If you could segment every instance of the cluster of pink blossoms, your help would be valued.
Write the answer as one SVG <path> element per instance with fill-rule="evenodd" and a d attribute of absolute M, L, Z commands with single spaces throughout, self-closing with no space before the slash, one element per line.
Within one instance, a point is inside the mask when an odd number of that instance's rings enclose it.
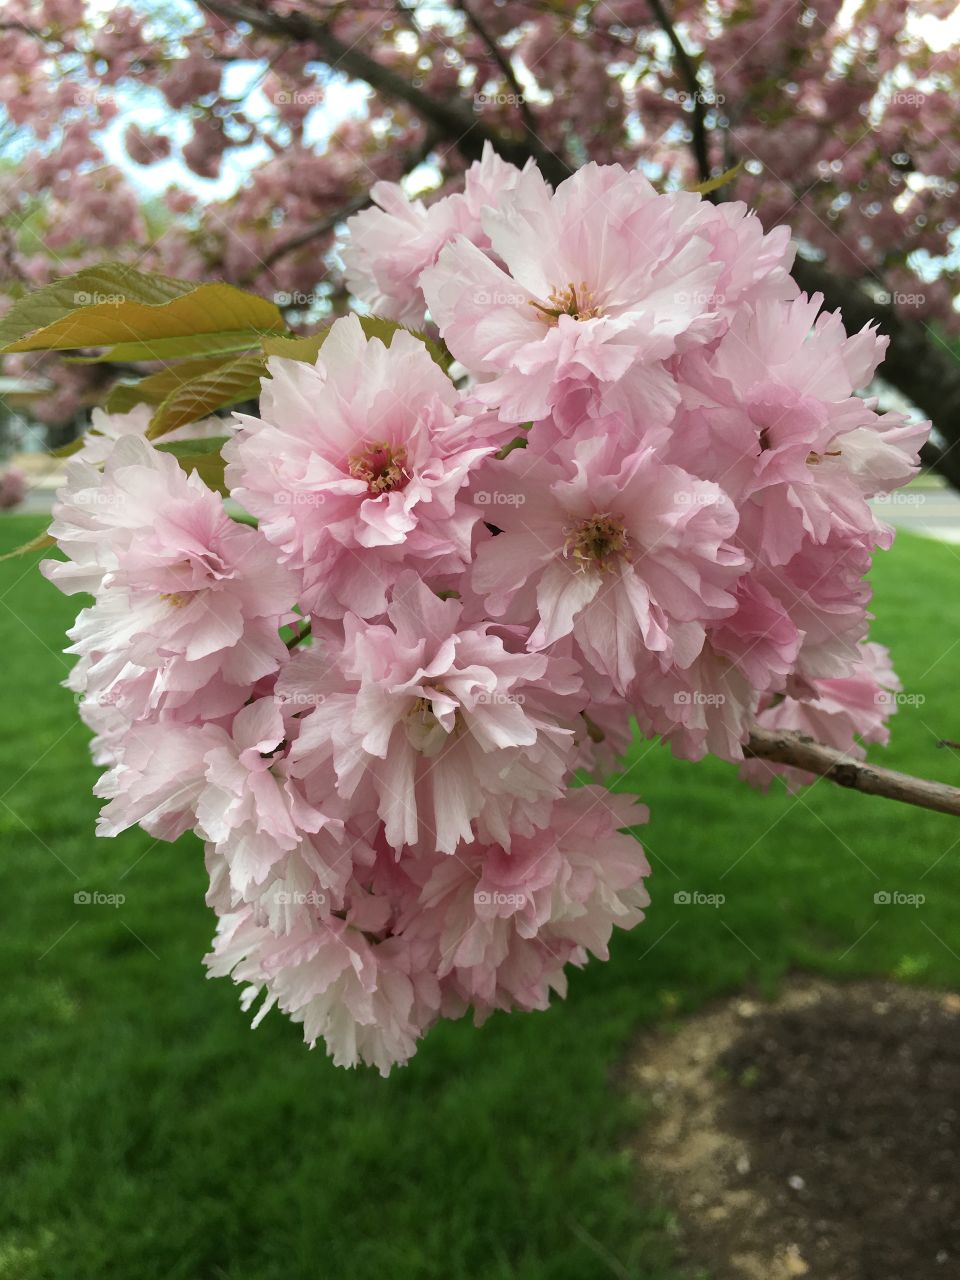
<path fill-rule="evenodd" d="M 854 394 L 870 380 L 885 344 L 871 329 L 852 336 L 793 285 L 787 234 L 767 234 L 741 204 L 711 205 L 693 193 L 658 194 L 639 173 L 589 164 L 553 193 L 534 167 L 520 172 L 488 155 L 467 174 L 465 191 L 425 207 L 394 187 L 376 188 L 377 207 L 354 217 L 343 255 L 357 299 L 382 314 L 436 326 L 455 362 L 446 373 L 416 335 L 399 329 L 387 347 L 352 316 L 334 322 L 314 364 L 272 357 L 257 417 L 238 415 L 225 450 L 227 489 L 257 524 L 236 523 L 220 497 L 145 440 L 141 418 L 100 420 L 95 455 L 73 461 L 52 529 L 67 560 L 45 563 L 60 588 L 94 594 L 70 635 L 79 660 L 70 679 L 95 738 L 104 835 L 137 825 L 166 840 L 192 829 L 206 842 L 210 904 L 220 920 L 208 967 L 245 985 L 244 1005 L 278 1006 L 342 1065 L 403 1063 L 438 1017 L 544 1008 L 570 965 L 606 955 L 611 932 L 642 920 L 649 868 L 631 829 L 647 819 L 643 807 L 598 785 L 571 786 L 576 770 L 602 775 L 629 742 L 631 717 L 682 756 L 738 759 L 753 723 L 800 728 L 846 749 L 883 737 L 896 683 L 882 648 L 866 642 L 869 558 L 893 536 L 866 501 L 909 480 L 926 430 Z"/>

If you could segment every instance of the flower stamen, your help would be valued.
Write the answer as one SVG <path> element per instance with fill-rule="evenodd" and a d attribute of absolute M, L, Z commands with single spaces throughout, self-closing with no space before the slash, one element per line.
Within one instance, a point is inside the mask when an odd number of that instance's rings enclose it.
<path fill-rule="evenodd" d="M 369 495 L 377 496 L 404 488 L 411 475 L 407 468 L 407 453 L 404 445 L 394 445 L 384 441 L 363 444 L 361 451 L 347 459 L 350 476 L 365 481 Z"/>
<path fill-rule="evenodd" d="M 629 560 L 629 539 L 622 516 L 609 513 L 598 513 L 584 520 L 567 531 L 563 548 L 564 557 L 572 557 L 579 562 L 579 567 L 585 570 L 589 567 L 597 568 L 601 572 L 612 571 L 616 559 L 622 555 Z"/>
<path fill-rule="evenodd" d="M 593 290 L 582 280 L 578 286 L 571 282 L 564 287 L 551 289 L 547 304 L 534 300 L 529 300 L 529 304 L 540 312 L 551 324 L 555 324 L 561 315 L 568 315 L 581 321 L 597 317 L 603 315 L 603 308 L 596 302 Z"/>

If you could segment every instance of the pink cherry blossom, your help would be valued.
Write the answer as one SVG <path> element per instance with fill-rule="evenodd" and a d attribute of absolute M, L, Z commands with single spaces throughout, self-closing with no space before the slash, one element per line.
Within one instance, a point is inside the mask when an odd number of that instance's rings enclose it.
<path fill-rule="evenodd" d="M 455 237 L 461 235 L 482 249 L 489 249 L 489 239 L 482 226 L 482 209 L 493 205 L 516 184 L 521 171 L 500 159 L 487 142 L 481 160 L 470 166 L 464 175 L 464 191 L 443 196 L 426 205 L 423 200 L 410 200 L 398 183 L 378 182 L 370 189 L 374 207 L 354 215 L 347 223 L 348 237 L 340 249 L 349 290 L 375 314 L 416 326 L 424 324 L 425 302 L 419 285 L 424 272 L 435 263 L 441 249 Z"/>
<path fill-rule="evenodd" d="M 569 721 L 577 715 L 580 682 L 574 662 L 509 650 L 490 624 L 459 630 L 460 604 L 439 599 L 414 573 L 400 577 L 387 610 L 388 624 L 371 625 L 347 614 L 343 641 L 332 635 L 296 657 L 281 675 L 277 690 L 295 706 L 309 706 L 291 753 L 294 771 L 310 782 L 315 769 L 332 759 L 340 795 L 380 814 L 390 846 L 428 846 L 452 854 L 460 840 L 473 840 L 477 831 L 509 847 L 511 835 L 541 825 L 570 767 L 575 735 L 554 712 L 558 699 Z"/>
<path fill-rule="evenodd" d="M 387 589 L 407 565 L 418 564 L 435 572 L 461 568 L 469 562 L 471 531 L 479 515 L 458 496 L 471 470 L 494 446 L 474 444 L 469 419 L 457 416 L 457 391 L 417 339 L 400 331 L 386 348 L 379 339 L 367 340 L 356 316 L 335 322 L 314 366 L 291 360 L 270 360 L 271 378 L 264 383 L 260 418 L 239 417 L 241 431 L 223 450 L 228 459 L 227 480 L 235 497 L 259 519 L 261 532 L 302 575 L 301 606 L 322 617 L 337 618 L 348 608 L 365 618 L 383 613 Z"/>
<path fill-rule="evenodd" d="M 728 247 L 724 234 L 735 215 L 716 216 L 699 198 L 686 192 L 660 196 L 640 173 L 588 163 L 552 193 L 538 171 L 530 170 L 481 219 L 498 262 L 464 237 L 453 241 L 421 279 L 431 314 L 453 354 L 481 380 L 475 392 L 483 402 L 498 407 L 503 418 L 517 423 L 552 416 L 572 424 L 600 412 L 618 411 L 637 429 L 669 423 L 678 402 L 678 389 L 661 362 L 671 355 L 715 337 L 724 328 L 718 282 L 724 269 L 717 253 Z M 777 292 L 782 292 L 790 253 L 781 233 L 766 258 L 753 258 L 777 275 Z M 727 270 L 732 282 L 738 271 L 732 264 Z"/>
<path fill-rule="evenodd" d="M 275 671 L 287 654 L 277 627 L 291 617 L 296 588 L 292 575 L 278 564 L 275 552 L 256 531 L 236 523 L 226 514 L 221 497 L 207 489 L 195 474 L 185 475 L 173 456 L 159 453 L 138 436 L 120 438 L 101 472 L 82 459 L 70 463 L 67 486 L 59 493 L 52 530 L 70 561 L 43 561 L 42 572 L 69 594 L 82 589 L 95 593 L 95 603 L 81 612 L 71 632 L 71 652 L 81 655 L 85 688 L 117 702 L 130 701 L 134 718 L 166 703 L 181 705 L 195 695 L 213 697 L 221 714 L 224 698 L 240 706 L 253 682 Z"/>
<path fill-rule="evenodd" d="M 458 364 L 421 337 L 383 320 L 344 316 L 323 333 L 314 362 L 271 357 L 257 413 L 188 425 L 177 436 L 226 434 L 225 499 L 146 437 L 152 409 L 97 413 L 58 496 L 51 530 L 65 559 L 44 561 L 44 573 L 65 592 L 93 594 L 69 633 L 76 661 L 67 682 L 94 737 L 103 836 L 137 825 L 161 840 L 192 832 L 204 842 L 209 906 L 218 924 L 207 970 L 238 982 L 256 1024 L 275 1006 L 341 1066 L 404 1064 L 437 1019 L 543 1009 L 589 955 L 606 959 L 613 930 L 642 922 L 650 867 L 632 832 L 647 810 L 597 784 L 631 745 L 631 721 L 684 758 L 739 761 L 749 781 L 809 779 L 743 758 L 755 726 L 801 731 L 855 755 L 885 737 L 898 686 L 885 650 L 869 641 L 870 560 L 894 535 L 870 504 L 911 480 L 927 428 L 862 397 L 886 345 L 870 325 L 854 336 L 793 284 L 787 232 L 767 230 L 736 201 L 713 206 L 688 190 L 659 195 L 638 171 L 589 164 L 553 192 L 536 169 L 508 166 L 487 149 L 456 190 L 428 205 L 409 200 L 386 159 L 372 208 L 352 219 L 343 256 L 361 301 L 420 324 L 425 302 Z M 249 224 L 272 216 L 271 196 L 307 169 L 303 103 L 277 102 L 293 141 L 266 165 L 267 189 L 237 192 Z M 197 116 L 189 160 L 199 172 L 216 173 L 229 140 L 223 114 Z M 123 23 L 104 37 L 120 58 L 142 59 L 143 32 Z M 267 246 L 233 236 L 232 262 L 248 273 Z M 521 37 L 524 53 L 546 49 L 552 19 L 539 17 Z M 175 96 L 206 77 L 187 57 L 172 80 Z M 304 187 L 290 217 L 301 228 L 315 217 Z M 444 63 L 435 85 L 454 91 L 459 73 Z M 367 126 L 356 120 L 342 130 L 362 146 Z M 492 8 L 493 29 L 512 29 L 509 13 Z M 342 39 L 356 30 L 348 14 L 335 19 Z M 295 71 L 274 70 L 277 96 Z M 87 162 L 83 136 L 63 139 Z"/>
<path fill-rule="evenodd" d="M 864 643 L 860 649 L 860 656 L 849 676 L 795 682 L 791 693 L 782 697 L 765 698 L 756 720 L 766 729 L 799 731 L 826 745 L 842 750 L 854 759 L 863 759 L 866 754 L 863 743 L 886 743 L 889 739 L 888 719 L 897 709 L 901 683 L 891 667 L 889 651 L 878 643 Z M 740 776 L 756 785 L 766 787 L 776 775 L 783 777 L 791 791 L 814 782 L 814 776 L 792 767 L 755 759 L 743 764 Z"/>
<path fill-rule="evenodd" d="M 633 680 L 642 651 L 657 652 L 666 663 L 688 665 L 702 647 L 705 620 L 732 613 L 736 605 L 732 590 L 746 560 L 730 541 L 737 528 L 737 511 L 720 488 L 660 462 L 650 448 L 622 455 L 615 435 L 584 440 L 575 448 L 573 474 L 525 450 L 514 450 L 507 458 L 484 468 L 477 478 L 477 499 L 493 499 L 490 515 L 502 532 L 478 546 L 472 583 L 495 617 L 507 612 L 536 624 L 529 643 L 533 649 L 547 646 L 572 633 L 589 663 L 609 678 L 621 695 Z"/>

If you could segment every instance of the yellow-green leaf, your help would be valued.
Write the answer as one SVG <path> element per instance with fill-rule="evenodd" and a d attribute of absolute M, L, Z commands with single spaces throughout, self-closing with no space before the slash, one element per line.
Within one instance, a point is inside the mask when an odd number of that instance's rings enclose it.
<path fill-rule="evenodd" d="M 0 556 L 0 562 L 15 558 L 31 552 L 46 549 L 55 545 L 55 538 L 44 532 L 22 545 Z"/>
<path fill-rule="evenodd" d="M 692 187 L 692 191 L 702 194 L 708 194 L 728 184 L 739 174 L 745 161 L 741 160 L 734 166 L 717 176 Z"/>
<path fill-rule="evenodd" d="M 316 362 L 317 356 L 329 332 L 329 325 L 315 333 L 303 336 L 270 336 L 262 338 L 262 348 L 266 355 L 298 360 L 312 364 Z"/>
<path fill-rule="evenodd" d="M 207 455 L 219 455 L 223 447 L 231 437 L 225 435 L 220 436 L 158 443 L 154 446 L 158 451 L 169 453 L 179 459 L 190 459 Z"/>
<path fill-rule="evenodd" d="M 194 283 L 151 273 L 144 273 L 123 264 L 107 263 L 80 271 L 32 291 L 17 301 L 0 321 L 0 349 L 5 349 L 30 335 L 44 330 L 83 307 L 95 305 L 93 299 L 113 299 L 119 297 L 147 305 L 159 306 L 196 288 Z"/>
<path fill-rule="evenodd" d="M 233 355 L 260 349 L 263 334 L 259 331 L 252 329 L 230 333 L 197 334 L 192 336 L 119 343 L 94 356 L 64 356 L 64 362 L 74 364 L 121 363 L 159 361 Z"/>
<path fill-rule="evenodd" d="M 260 380 L 267 368 L 264 355 L 249 355 L 227 362 L 177 387 L 166 396 L 154 413 L 148 433 L 148 438 L 155 439 L 179 427 L 198 420 L 219 409 L 258 397 L 260 393 Z"/>
<path fill-rule="evenodd" d="M 103 406 L 109 413 L 126 413 L 139 404 L 159 405 L 173 391 L 202 375 L 221 367 L 226 363 L 226 357 L 210 357 L 196 360 L 186 360 L 166 367 L 158 372 L 146 376 L 135 382 L 119 382 L 113 386 Z"/>
<path fill-rule="evenodd" d="M 283 333 L 287 327 L 275 303 L 222 282 L 194 284 L 146 274 L 115 264 L 108 264 L 62 279 L 19 300 L 0 324 L 0 350 L 11 352 L 107 347 L 133 343 L 150 353 L 141 358 L 163 358 L 168 354 L 154 344 L 170 340 L 215 335 L 218 340 L 247 342 L 249 333 Z M 195 347 L 183 354 L 198 354 Z"/>

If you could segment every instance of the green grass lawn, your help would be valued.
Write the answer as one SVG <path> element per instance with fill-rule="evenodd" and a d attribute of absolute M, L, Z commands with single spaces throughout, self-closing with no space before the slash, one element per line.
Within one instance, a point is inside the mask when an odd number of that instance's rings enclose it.
<path fill-rule="evenodd" d="M 960 824 L 819 783 L 800 796 L 752 793 L 720 762 L 688 765 L 640 742 L 618 786 L 639 792 L 651 807 L 652 906 L 642 927 L 615 940 L 612 960 L 573 974 L 568 998 L 545 1014 L 496 1016 L 479 1032 L 465 1021 L 431 1031 L 411 1065 L 384 1081 L 373 1072 L 339 1072 L 278 1014 L 252 1032 L 231 982 L 205 980 L 201 960 L 212 932 L 199 845 L 190 838 L 169 847 L 133 831 L 111 842 L 94 837 L 93 769 L 71 695 L 57 686 L 68 665 L 59 650 L 75 607 L 22 560 L 0 564 L 0 618 L 5 684 L 0 813 L 0 889 L 3 901 L 0 1076 L 5 1100 L 0 1129 L 0 1280 L 506 1280 L 674 1279 L 667 1208 L 655 1200 L 633 1158 L 643 1110 L 622 1091 L 620 1067 L 639 1031 L 746 983 L 771 992 L 787 969 L 886 975 L 947 987 L 960 985 Z M 960 737 L 960 558 L 953 548 L 904 536 L 876 567 L 876 638 L 890 645 L 906 689 L 926 701 L 900 710 L 884 763 L 955 782 L 960 760 L 936 740 Z M 0 522 L 0 551 L 39 530 L 39 519 L 9 517 Z M 925 894 L 922 908 L 874 905 L 879 890 Z M 679 889 L 726 895 L 721 908 L 675 905 Z M 74 905 L 78 889 L 126 895 L 123 907 Z"/>

